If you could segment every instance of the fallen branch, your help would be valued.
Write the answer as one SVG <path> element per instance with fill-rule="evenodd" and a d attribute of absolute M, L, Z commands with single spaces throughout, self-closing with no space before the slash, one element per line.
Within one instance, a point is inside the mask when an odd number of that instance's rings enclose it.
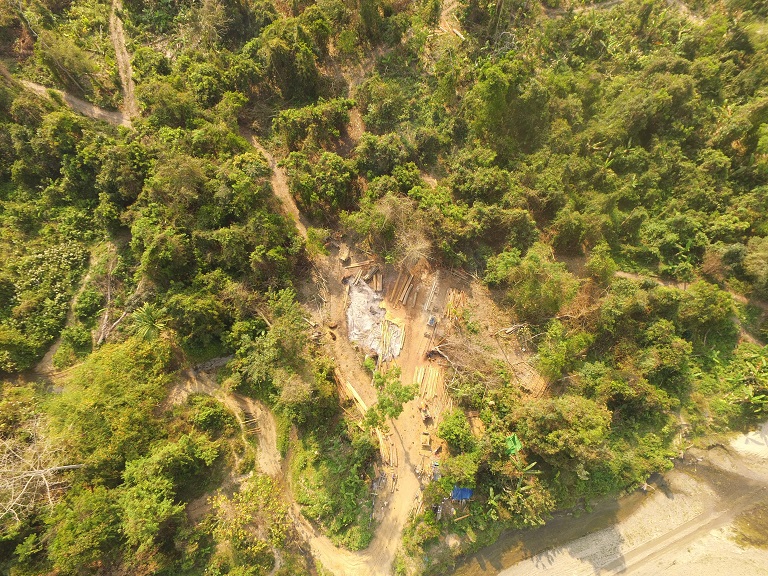
<path fill-rule="evenodd" d="M 105 342 L 113 330 L 124 320 L 126 316 L 136 308 L 143 295 L 144 279 L 142 278 L 139 282 L 134 293 L 130 296 L 126 302 L 125 309 L 121 316 L 104 332 L 101 335 L 97 342 L 97 346 Z"/>

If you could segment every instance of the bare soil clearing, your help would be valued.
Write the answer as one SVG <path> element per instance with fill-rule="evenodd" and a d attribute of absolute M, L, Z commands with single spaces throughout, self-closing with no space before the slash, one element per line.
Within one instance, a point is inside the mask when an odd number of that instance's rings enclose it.
<path fill-rule="evenodd" d="M 404 343 L 399 355 L 380 368 L 399 367 L 403 384 L 414 384 L 419 392 L 414 400 L 405 404 L 402 414 L 388 425 L 391 433 L 382 439 L 383 469 L 387 477 L 387 488 L 375 501 L 375 516 L 379 523 L 373 541 L 367 550 L 356 553 L 340 551 L 305 526 L 304 533 L 313 553 L 328 570 L 337 575 L 358 574 L 388 575 L 392 573 L 392 565 L 408 516 L 419 507 L 422 489 L 430 479 L 433 462 L 438 461 L 442 442 L 435 433 L 443 413 L 453 406 L 447 391 L 446 373 L 449 363 L 437 355 L 428 353 L 456 330 L 456 317 L 471 316 L 483 334 L 479 340 L 493 348 L 490 353 L 520 369 L 520 376 L 532 389 L 540 385 L 533 376 L 524 370 L 526 355 L 509 341 L 493 339 L 505 322 L 484 286 L 465 273 L 431 269 L 424 263 L 410 272 L 400 272 L 380 263 L 371 263 L 368 267 L 380 266 L 383 270 L 383 299 L 370 301 L 372 306 L 383 307 L 363 320 L 395 323 L 404 331 Z M 348 339 L 350 330 L 347 306 L 349 302 L 348 284 L 365 282 L 356 265 L 369 260 L 368 255 L 352 253 L 350 262 L 343 264 L 333 248 L 329 257 L 315 260 L 312 278 L 299 288 L 305 302 L 317 304 L 313 320 L 334 334 L 327 341 L 343 382 L 340 391 L 349 386 L 366 407 L 376 402 L 376 392 L 371 383 L 371 376 L 362 366 L 364 356 L 371 351 L 353 345 Z M 422 448 L 422 432 L 430 436 L 430 448 Z M 431 417 L 425 421 L 420 408 L 426 406 Z"/>

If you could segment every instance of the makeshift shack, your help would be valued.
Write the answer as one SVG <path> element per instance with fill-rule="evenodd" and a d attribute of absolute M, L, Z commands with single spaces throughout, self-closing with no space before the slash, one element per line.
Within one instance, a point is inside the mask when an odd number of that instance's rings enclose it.
<path fill-rule="evenodd" d="M 465 502 L 469 500 L 473 495 L 474 491 L 470 488 L 464 488 L 456 486 L 455 485 L 451 493 L 451 500 L 454 502 Z"/>

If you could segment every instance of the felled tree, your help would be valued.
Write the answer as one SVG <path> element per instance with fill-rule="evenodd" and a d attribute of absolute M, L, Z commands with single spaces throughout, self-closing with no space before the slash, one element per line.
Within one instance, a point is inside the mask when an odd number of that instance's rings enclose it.
<path fill-rule="evenodd" d="M 10 438 L 0 438 L 0 522 L 20 522 L 40 506 L 53 506 L 67 485 L 64 472 L 82 467 L 82 464 L 62 464 L 64 458 L 62 445 L 55 442 L 47 433 L 44 421 L 38 416 L 33 416 Z"/>

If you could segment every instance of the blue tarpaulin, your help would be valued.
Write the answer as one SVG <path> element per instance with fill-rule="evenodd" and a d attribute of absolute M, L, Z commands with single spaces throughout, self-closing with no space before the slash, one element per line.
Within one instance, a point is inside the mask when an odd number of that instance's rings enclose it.
<path fill-rule="evenodd" d="M 473 490 L 469 488 L 462 488 L 455 486 L 452 491 L 451 495 L 451 499 L 455 501 L 462 501 L 469 500 L 473 494 Z"/>

